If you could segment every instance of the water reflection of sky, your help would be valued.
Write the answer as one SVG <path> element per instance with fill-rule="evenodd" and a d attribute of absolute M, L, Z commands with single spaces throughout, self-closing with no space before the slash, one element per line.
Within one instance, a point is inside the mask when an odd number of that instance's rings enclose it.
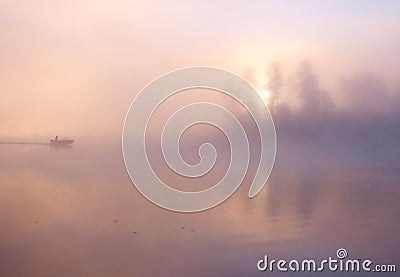
<path fill-rule="evenodd" d="M 397 163 L 390 157 L 345 157 L 336 153 L 311 152 L 306 148 L 296 147 L 297 151 L 291 151 L 291 146 L 281 146 L 276 165 L 267 188 L 252 201 L 247 198 L 248 184 L 244 184 L 237 193 L 221 205 L 208 211 L 189 215 L 171 212 L 158 208 L 143 198 L 132 185 L 125 171 L 119 145 L 91 146 L 83 147 L 84 141 L 70 149 L 54 149 L 44 146 L 0 145 L 0 276 L 76 276 L 201 275 L 214 276 L 229 275 L 246 276 L 256 274 L 256 262 L 265 254 L 278 258 L 322 258 L 335 255 L 337 249 L 343 247 L 347 249 L 350 257 L 371 259 L 378 263 L 398 263 L 399 232 L 400 171 Z"/>

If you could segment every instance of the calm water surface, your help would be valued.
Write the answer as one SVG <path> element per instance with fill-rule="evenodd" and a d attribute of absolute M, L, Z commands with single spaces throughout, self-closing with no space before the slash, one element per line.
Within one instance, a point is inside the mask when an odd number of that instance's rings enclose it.
<path fill-rule="evenodd" d="M 48 146 L 30 145 L 0 145 L 0 276 L 231 276 L 272 275 L 257 272 L 256 262 L 266 254 L 277 259 L 335 257 L 337 248 L 345 247 L 351 258 L 370 259 L 377 263 L 399 265 L 400 232 L 400 165 L 398 155 L 390 151 L 387 155 L 367 154 L 362 150 L 355 152 L 340 146 L 330 152 L 317 150 L 313 146 L 280 144 L 276 165 L 267 187 L 253 201 L 247 198 L 248 184 L 243 184 L 237 193 L 216 208 L 196 214 L 183 214 L 166 211 L 152 204 L 141 196 L 131 183 L 124 166 L 119 143 L 105 143 L 100 146 L 82 141 L 68 149 L 55 149 Z"/>

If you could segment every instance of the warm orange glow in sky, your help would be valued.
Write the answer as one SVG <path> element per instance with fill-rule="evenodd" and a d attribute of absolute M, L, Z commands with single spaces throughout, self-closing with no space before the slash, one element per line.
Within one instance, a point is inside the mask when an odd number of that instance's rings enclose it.
<path fill-rule="evenodd" d="M 318 1 L 310 1 L 304 4 L 281 1 L 266 1 L 249 4 L 245 2 L 228 4 L 203 1 L 198 3 L 180 2 L 165 4 L 134 1 L 39 1 L 3 1 L 0 5 L 0 34 L 2 42 L 0 46 L 0 95 L 2 103 L 0 107 L 0 137 L 19 137 L 23 136 L 48 137 L 59 133 L 68 136 L 114 136 L 120 133 L 126 111 L 135 94 L 149 82 L 161 74 L 182 67 L 201 65 L 220 67 L 245 76 L 248 69 L 254 70 L 254 85 L 260 89 L 266 81 L 266 68 L 270 62 L 281 62 L 287 84 L 284 89 L 284 101 L 295 104 L 296 71 L 299 62 L 307 58 L 312 62 L 322 87 L 328 89 L 336 103 L 346 103 L 338 86 L 338 79 L 357 73 L 372 71 L 381 76 L 392 87 L 399 81 L 400 63 L 400 40 L 398 34 L 400 22 L 393 6 L 397 6 L 396 2 L 378 7 L 356 6 L 346 1 L 324 5 Z"/>

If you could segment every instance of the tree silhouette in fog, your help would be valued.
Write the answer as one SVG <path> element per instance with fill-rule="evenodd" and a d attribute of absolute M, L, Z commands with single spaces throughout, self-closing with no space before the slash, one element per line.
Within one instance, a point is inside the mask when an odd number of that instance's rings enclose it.
<path fill-rule="evenodd" d="M 303 112 L 308 113 L 315 111 L 321 112 L 325 111 L 329 111 L 333 110 L 334 106 L 331 99 L 329 95 L 326 91 L 320 89 L 318 80 L 317 76 L 313 72 L 312 64 L 308 61 L 304 59 L 299 65 L 297 73 L 298 82 L 298 86 L 299 96 L 302 103 Z"/>
<path fill-rule="evenodd" d="M 315 72 L 312 64 L 307 60 L 303 60 L 298 65 L 294 75 L 283 70 L 279 62 L 270 63 L 266 69 L 267 81 L 263 87 L 271 93 L 267 103 L 274 120 L 276 130 L 280 140 L 294 138 L 317 142 L 316 138 L 320 138 L 325 142 L 329 141 L 337 145 L 346 142 L 353 142 L 358 145 L 368 147 L 384 142 L 397 142 L 400 138 L 400 82 L 392 91 L 385 80 L 378 75 L 368 72 L 357 73 L 343 77 L 337 81 L 339 91 L 335 91 L 337 107 L 334 103 L 328 90 L 321 88 L 318 76 Z M 243 74 L 250 83 L 257 84 L 254 68 L 250 68 Z M 288 98 L 291 102 L 284 100 Z"/>
<path fill-rule="evenodd" d="M 284 85 L 284 81 L 283 74 L 281 70 L 280 64 L 276 62 L 272 63 L 271 63 L 267 71 L 268 80 L 266 85 L 266 89 L 268 90 L 270 94 L 269 99 L 269 104 L 270 108 L 274 111 L 276 111 L 277 107 L 281 100 L 281 95 L 282 89 Z"/>

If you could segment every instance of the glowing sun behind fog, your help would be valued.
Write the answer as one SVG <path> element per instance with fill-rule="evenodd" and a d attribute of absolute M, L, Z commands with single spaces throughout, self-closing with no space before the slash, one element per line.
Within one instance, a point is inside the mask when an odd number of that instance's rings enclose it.
<path fill-rule="evenodd" d="M 270 96 L 270 93 L 267 89 L 263 88 L 256 88 L 258 93 L 265 104 L 268 105 Z"/>

